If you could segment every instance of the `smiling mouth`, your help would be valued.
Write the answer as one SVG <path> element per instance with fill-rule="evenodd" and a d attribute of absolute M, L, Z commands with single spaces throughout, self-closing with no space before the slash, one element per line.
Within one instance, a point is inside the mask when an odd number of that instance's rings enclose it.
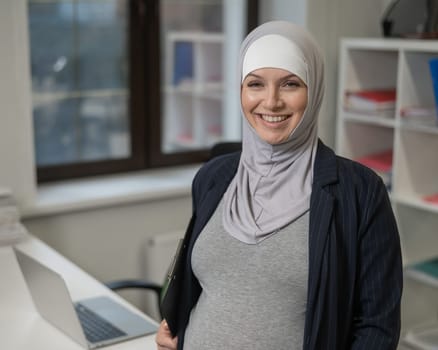
<path fill-rule="evenodd" d="M 260 116 L 264 121 L 272 123 L 279 123 L 289 118 L 291 116 L 289 115 L 278 115 L 274 116 L 270 115 L 260 114 Z"/>

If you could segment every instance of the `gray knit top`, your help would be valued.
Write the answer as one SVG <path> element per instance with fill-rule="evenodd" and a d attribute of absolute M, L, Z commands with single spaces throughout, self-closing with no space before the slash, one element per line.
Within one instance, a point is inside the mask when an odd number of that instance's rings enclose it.
<path fill-rule="evenodd" d="M 302 349 L 306 303 L 308 270 L 308 229 L 309 215 L 308 211 L 276 234 L 254 245 L 243 243 L 226 232 L 222 224 L 222 201 L 201 233 L 195 244 L 192 255 L 192 264 L 193 270 L 202 287 L 202 291 L 198 301 L 191 313 L 190 320 L 185 335 L 184 350 L 221 350 L 225 349 L 254 350 L 287 350 Z"/>

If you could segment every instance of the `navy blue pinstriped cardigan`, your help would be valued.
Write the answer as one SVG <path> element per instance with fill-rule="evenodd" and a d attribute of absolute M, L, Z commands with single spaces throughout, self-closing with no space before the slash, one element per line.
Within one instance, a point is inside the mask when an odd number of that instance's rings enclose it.
<path fill-rule="evenodd" d="M 396 349 L 400 331 L 400 304 L 402 289 L 402 271 L 401 252 L 398 232 L 386 189 L 380 178 L 367 168 L 355 162 L 336 156 L 332 150 L 319 141 L 314 170 L 314 180 L 311 199 L 309 231 L 309 267 L 308 290 L 303 350 L 337 350 L 350 349 L 383 350 Z M 201 292 L 201 288 L 191 269 L 191 254 L 195 240 L 211 216 L 237 169 L 241 153 L 234 153 L 213 159 L 200 169 L 194 180 L 192 189 L 193 201 L 193 215 L 188 228 L 190 238 L 187 244 L 187 253 L 184 277 L 184 287 L 179 306 L 178 328 L 179 350 L 183 348 L 184 334 L 192 308 L 196 303 Z"/>

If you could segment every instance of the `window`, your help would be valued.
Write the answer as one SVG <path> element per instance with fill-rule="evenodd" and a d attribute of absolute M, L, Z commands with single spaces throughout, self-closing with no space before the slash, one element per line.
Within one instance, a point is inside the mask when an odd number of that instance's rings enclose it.
<path fill-rule="evenodd" d="M 206 159 L 208 149 L 213 143 L 226 137 L 223 127 L 224 90 L 222 85 L 225 47 L 224 20 L 228 6 L 243 6 L 246 1 L 194 0 L 28 0 L 35 152 L 39 182 L 149 168 L 153 167 L 202 161 Z M 247 0 L 247 18 L 243 19 L 249 29 L 256 25 L 257 1 Z"/>

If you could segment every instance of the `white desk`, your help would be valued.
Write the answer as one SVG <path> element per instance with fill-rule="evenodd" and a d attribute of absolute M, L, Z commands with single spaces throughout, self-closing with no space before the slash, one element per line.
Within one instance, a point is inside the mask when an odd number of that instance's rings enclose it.
<path fill-rule="evenodd" d="M 0 349 L 9 350 L 79 350 L 83 348 L 43 319 L 36 311 L 12 249 L 11 247 L 0 247 Z M 21 249 L 49 266 L 63 276 L 69 289 L 73 300 L 104 294 L 109 295 L 144 317 L 149 318 L 135 308 L 71 262 L 37 239 L 31 237 L 17 244 Z M 153 334 L 103 348 L 107 350 L 155 350 L 156 346 Z"/>

